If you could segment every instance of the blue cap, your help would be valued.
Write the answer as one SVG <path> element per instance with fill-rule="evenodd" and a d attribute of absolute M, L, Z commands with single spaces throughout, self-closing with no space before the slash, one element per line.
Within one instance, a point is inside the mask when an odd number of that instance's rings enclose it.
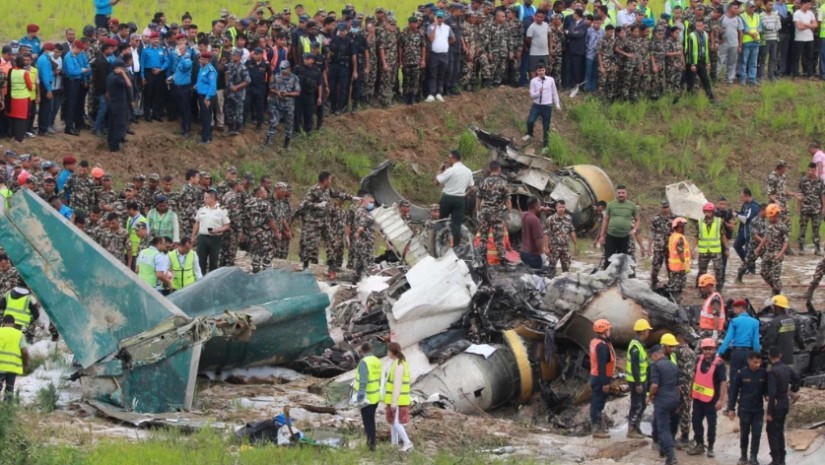
<path fill-rule="evenodd" d="M 162 194 L 155 197 L 155 203 L 158 204 L 163 203 L 168 201 L 168 199 L 164 194 L 163 196 Z"/>
<path fill-rule="evenodd" d="M 301 15 L 299 18 L 299 22 L 305 22 L 309 21 L 309 17 L 306 15 Z"/>
<path fill-rule="evenodd" d="M 648 350 L 648 354 L 652 354 L 658 352 L 662 352 L 663 350 L 661 345 L 657 344 L 655 345 L 654 345 L 649 349 Z"/>
<path fill-rule="evenodd" d="M 346 23 L 342 22 L 339 22 L 337 25 L 337 30 L 340 31 L 345 31 L 347 26 L 346 27 Z"/>
<path fill-rule="evenodd" d="M 445 14 L 444 15 L 444 11 L 439 9 L 439 10 L 436 11 L 435 16 L 438 18 L 443 18 Z"/>
<path fill-rule="evenodd" d="M 356 28 L 360 26 L 360 20 L 356 19 L 353 19 L 351 23 L 353 25 L 351 26 Z"/>
<path fill-rule="evenodd" d="M 255 47 L 257 48 L 254 48 L 253 53 L 258 54 L 260 54 L 264 52 L 263 48 L 259 47 Z"/>

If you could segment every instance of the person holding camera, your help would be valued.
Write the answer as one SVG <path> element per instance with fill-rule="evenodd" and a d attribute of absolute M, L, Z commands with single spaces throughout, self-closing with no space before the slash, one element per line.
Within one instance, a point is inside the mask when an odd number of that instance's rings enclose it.
<path fill-rule="evenodd" d="M 541 116 L 543 131 L 543 139 L 542 148 L 547 147 L 553 106 L 559 111 L 561 110 L 559 96 L 554 79 L 550 76 L 546 76 L 546 66 L 544 62 L 540 62 L 535 66 L 536 77 L 531 80 L 530 85 L 530 96 L 533 102 L 527 121 L 527 133 L 522 139 L 522 141 L 529 141 L 533 136 L 533 130 L 537 119 Z"/>

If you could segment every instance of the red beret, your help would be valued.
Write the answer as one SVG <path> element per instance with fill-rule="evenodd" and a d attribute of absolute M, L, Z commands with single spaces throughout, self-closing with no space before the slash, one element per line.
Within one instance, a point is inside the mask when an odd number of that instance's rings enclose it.
<path fill-rule="evenodd" d="M 156 31 L 149 33 L 149 38 L 157 38 L 161 35 Z"/>
<path fill-rule="evenodd" d="M 113 19 L 110 19 L 109 23 L 115 25 L 119 25 L 119 20 L 115 18 L 111 18 Z"/>
<path fill-rule="evenodd" d="M 746 301 L 742 299 L 738 299 L 733 302 L 733 307 L 747 307 L 747 303 Z"/>
<path fill-rule="evenodd" d="M 38 25 L 34 24 L 30 24 L 28 25 L 27 26 L 27 32 L 32 33 L 37 33 L 39 30 L 40 29 Z"/>
<path fill-rule="evenodd" d="M 72 43 L 80 50 L 85 50 L 87 47 L 87 43 L 81 40 L 76 40 Z"/>
<path fill-rule="evenodd" d="M 74 164 L 77 162 L 76 158 L 70 155 L 66 156 L 65 156 L 63 160 L 63 165 L 67 165 Z"/>
<path fill-rule="evenodd" d="M 201 54 L 200 58 L 211 59 L 212 57 L 212 53 L 209 51 L 205 51 Z"/>
<path fill-rule="evenodd" d="M 47 42 L 43 44 L 43 50 L 47 51 L 51 51 L 55 50 L 55 46 L 54 43 L 50 42 Z"/>
<path fill-rule="evenodd" d="M 106 44 L 113 47 L 117 47 L 119 43 L 118 42 L 116 39 L 110 38 L 108 39 L 106 39 Z"/>
<path fill-rule="evenodd" d="M 187 37 L 187 36 L 183 34 L 179 34 L 174 38 L 177 40 L 186 39 Z"/>
<path fill-rule="evenodd" d="M 22 172 L 18 177 L 18 185 L 22 186 L 25 185 L 31 175 L 27 172 Z"/>

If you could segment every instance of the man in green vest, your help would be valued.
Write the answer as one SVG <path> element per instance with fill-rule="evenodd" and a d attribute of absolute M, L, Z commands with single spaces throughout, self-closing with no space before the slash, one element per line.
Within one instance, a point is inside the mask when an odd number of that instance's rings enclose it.
<path fill-rule="evenodd" d="M 172 275 L 172 291 L 176 291 L 192 284 L 203 277 L 202 271 L 200 267 L 197 255 L 192 249 L 191 238 L 184 237 L 180 241 L 179 246 L 168 254 Z"/>
<path fill-rule="evenodd" d="M 173 243 L 180 243 L 179 221 L 177 214 L 173 211 L 169 209 L 168 198 L 164 195 L 159 195 L 154 198 L 155 207 L 148 212 L 147 220 L 149 225 L 149 229 L 153 235 L 157 235 L 171 238 Z"/>
<path fill-rule="evenodd" d="M 152 288 L 167 294 L 172 291 L 172 275 L 170 272 L 170 259 L 166 253 L 167 243 L 166 239 L 160 236 L 154 236 L 151 241 L 151 246 L 141 251 L 136 260 L 137 264 L 138 277 Z"/>
<path fill-rule="evenodd" d="M 640 425 L 644 413 L 647 393 L 647 383 L 649 360 L 649 356 L 644 345 L 652 329 L 649 322 L 645 319 L 638 319 L 634 325 L 635 337 L 628 346 L 628 355 L 626 365 L 626 379 L 629 385 L 631 398 L 631 403 L 628 418 L 628 438 L 643 438 L 646 436 L 641 432 Z"/>
<path fill-rule="evenodd" d="M 712 260 L 714 264 L 714 272 L 716 280 L 716 286 L 717 290 L 721 291 L 724 284 L 724 279 L 722 257 L 723 248 L 727 250 L 727 240 L 723 228 L 721 218 L 714 216 L 715 207 L 713 203 L 707 202 L 703 207 L 704 220 L 698 223 L 698 232 L 696 244 L 696 250 L 698 253 L 698 272 L 696 286 L 698 288 L 698 277 L 706 273 Z"/>
<path fill-rule="evenodd" d="M 136 271 L 136 258 L 138 255 L 140 247 L 141 238 L 138 234 L 137 224 L 146 224 L 148 228 L 148 221 L 140 212 L 139 206 L 137 202 L 130 202 L 126 204 L 127 216 L 124 227 L 129 235 L 129 243 L 131 247 L 127 251 L 125 259 L 126 264 L 131 270 Z"/>
<path fill-rule="evenodd" d="M 0 197 L 2 197 L 2 209 L 0 212 L 7 210 L 10 206 L 10 203 L 13 192 L 6 186 L 4 177 L 0 177 Z"/>
<path fill-rule="evenodd" d="M 819 76 L 821 80 L 825 80 L 825 25 L 823 25 L 823 21 L 825 21 L 825 3 L 823 3 L 818 10 L 817 15 L 817 20 L 819 23 L 819 38 L 820 42 L 819 55 Z"/>
<path fill-rule="evenodd" d="M 376 436 L 375 415 L 380 398 L 380 389 L 382 370 L 381 360 L 372 354 L 373 348 L 371 343 L 365 342 L 359 347 L 358 351 L 361 358 L 356 372 L 355 383 L 357 390 L 356 405 L 362 406 L 360 410 L 367 440 L 367 444 L 370 451 L 375 451 L 376 443 Z"/>
<path fill-rule="evenodd" d="M 0 325 L 0 389 L 5 383 L 5 400 L 10 402 L 13 398 L 15 383 L 18 375 L 22 375 L 27 370 L 28 364 L 28 358 L 27 343 L 21 331 L 16 328 L 15 318 L 11 315 L 5 315 L 2 320 L 2 325 Z"/>
<path fill-rule="evenodd" d="M 33 301 L 31 294 L 21 279 L 15 287 L 6 293 L 0 303 L 0 310 L 4 316 L 12 316 L 15 321 L 15 327 L 25 333 L 27 339 L 31 342 L 33 339 L 33 331 L 29 331 L 30 326 L 40 318 L 40 309 L 38 304 Z"/>

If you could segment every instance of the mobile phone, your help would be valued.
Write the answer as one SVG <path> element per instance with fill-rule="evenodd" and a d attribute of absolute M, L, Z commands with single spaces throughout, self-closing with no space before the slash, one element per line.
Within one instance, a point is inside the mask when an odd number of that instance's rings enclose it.
<path fill-rule="evenodd" d="M 207 229 L 210 234 L 213 230 L 213 228 L 209 227 L 211 228 L 207 228 Z"/>

